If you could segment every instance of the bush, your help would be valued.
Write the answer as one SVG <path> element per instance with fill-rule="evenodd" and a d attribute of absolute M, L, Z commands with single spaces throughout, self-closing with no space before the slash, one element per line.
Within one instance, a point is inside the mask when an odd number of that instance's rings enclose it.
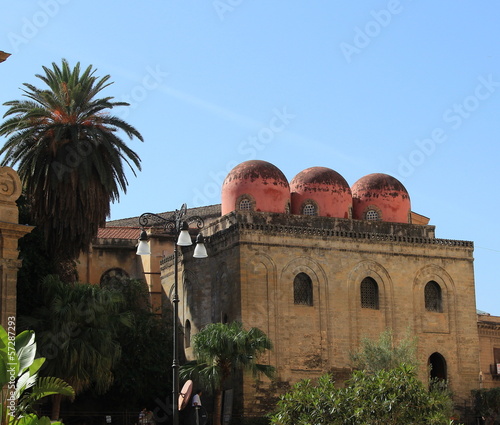
<path fill-rule="evenodd" d="M 277 409 L 271 416 L 271 425 L 408 425 L 449 425 L 451 401 L 448 392 L 438 389 L 428 391 L 417 378 L 413 367 L 402 365 L 390 370 L 381 370 L 374 373 L 363 371 L 356 371 L 346 383 L 345 388 L 336 388 L 334 382 L 329 375 L 323 375 L 315 386 L 308 380 L 297 383 L 290 392 L 281 397 Z"/>

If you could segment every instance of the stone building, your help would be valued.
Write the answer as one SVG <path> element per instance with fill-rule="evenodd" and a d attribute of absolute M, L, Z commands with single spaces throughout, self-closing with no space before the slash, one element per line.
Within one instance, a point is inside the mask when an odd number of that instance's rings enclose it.
<path fill-rule="evenodd" d="M 410 195 L 398 180 L 385 174 L 373 174 L 363 177 L 350 187 L 342 176 L 329 168 L 315 167 L 304 170 L 289 182 L 278 168 L 264 161 L 247 161 L 234 168 L 224 180 L 221 205 L 191 209 L 188 213 L 204 216 L 206 225 L 203 233 L 208 243 L 209 258 L 193 259 L 193 247 L 182 248 L 178 266 L 182 277 L 179 287 L 179 324 L 183 329 L 185 354 L 188 359 L 192 357 L 191 336 L 208 323 L 239 320 L 247 327 L 260 327 L 272 340 L 275 348 L 263 360 L 277 367 L 277 380 L 257 382 L 246 376 L 234 390 L 236 411 L 259 415 L 268 408 L 266 401 L 299 379 L 317 377 L 329 371 L 341 382 L 350 372 L 349 353 L 356 349 L 363 337 L 376 337 L 389 327 L 398 340 L 409 333 L 418 337 L 419 376 L 425 383 L 433 376 L 447 380 L 457 402 L 469 402 L 471 389 L 498 385 L 498 374 L 494 368 L 500 348 L 500 318 L 476 314 L 472 242 L 436 238 L 434 226 L 428 225 L 428 218 L 411 211 Z M 92 263 L 101 265 L 97 274 L 124 273 L 147 280 L 158 307 L 160 285 L 167 296 L 171 295 L 173 280 L 172 238 L 155 229 L 147 229 L 151 235 L 151 257 L 133 259 L 132 247 L 139 233 L 137 218 L 112 222 L 101 233 L 93 248 Z M 136 234 L 120 242 L 103 239 L 106 232 L 124 232 L 132 227 Z M 119 261 L 110 253 L 121 243 L 128 246 Z"/>
<path fill-rule="evenodd" d="M 18 242 L 21 237 L 32 231 L 33 227 L 19 224 L 19 212 L 16 202 L 22 191 L 22 186 L 18 175 L 11 167 L 0 167 L 0 250 L 1 254 L 0 263 L 0 291 L 1 295 L 0 312 L 0 323 L 7 330 L 15 333 L 16 297 L 17 273 L 21 265 L 21 260 L 19 259 Z"/>
<path fill-rule="evenodd" d="M 500 317 L 495 317 L 481 311 L 478 315 L 478 324 L 480 360 L 480 387 L 485 389 L 497 387 L 500 387 Z"/>

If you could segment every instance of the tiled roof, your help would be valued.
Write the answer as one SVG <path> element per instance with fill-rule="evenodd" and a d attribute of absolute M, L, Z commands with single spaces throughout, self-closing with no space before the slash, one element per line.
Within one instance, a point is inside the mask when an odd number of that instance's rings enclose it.
<path fill-rule="evenodd" d="M 205 206 L 202 207 L 188 208 L 186 213 L 188 217 L 197 215 L 202 217 L 205 221 L 205 225 L 214 220 L 221 217 L 221 207 L 220 203 L 215 205 Z M 111 227 L 131 227 L 138 228 L 139 224 L 139 217 L 133 217 L 129 218 L 121 219 L 109 221 L 106 224 L 106 228 Z M 170 211 L 167 212 L 156 214 L 167 219 L 171 217 L 174 213 L 174 211 Z"/>
<path fill-rule="evenodd" d="M 126 227 L 110 226 L 105 228 L 99 228 L 98 231 L 97 238 L 110 239 L 133 239 L 138 240 L 140 232 L 140 228 L 136 226 L 137 227 Z"/>

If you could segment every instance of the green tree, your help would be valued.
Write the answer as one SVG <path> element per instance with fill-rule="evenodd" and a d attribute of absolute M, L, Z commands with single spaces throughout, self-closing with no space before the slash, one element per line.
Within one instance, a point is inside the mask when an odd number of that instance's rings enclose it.
<path fill-rule="evenodd" d="M 90 387 L 101 393 L 105 392 L 113 382 L 112 370 L 120 358 L 121 348 L 116 338 L 121 326 L 130 326 L 130 318 L 120 310 L 123 299 L 117 291 L 106 290 L 94 285 L 77 283 L 69 284 L 62 282 L 56 275 L 46 276 L 42 284 L 43 296 L 40 307 L 33 311 L 32 316 L 20 318 L 24 325 L 37 332 L 41 354 L 48 359 L 43 373 L 63 379 L 72 386 L 77 394 Z M 60 410 L 60 397 L 54 397 L 52 419 L 58 419 Z"/>
<path fill-rule="evenodd" d="M 483 417 L 486 421 L 485 423 L 488 425 L 494 423 L 494 421 L 500 419 L 500 388 L 493 388 L 489 389 L 473 390 L 474 403 L 474 407 L 477 416 Z"/>
<path fill-rule="evenodd" d="M 127 278 L 114 278 L 105 286 L 117 289 L 124 297 L 124 303 L 121 310 L 131 316 L 132 324 L 130 328 L 121 327 L 116 338 L 122 349 L 122 356 L 113 368 L 114 382 L 110 389 L 105 396 L 107 407 L 113 406 L 118 410 L 124 408 L 129 410 L 135 407 L 138 412 L 141 407 L 155 405 L 155 399 L 163 400 L 171 393 L 172 383 L 172 345 L 172 329 L 169 315 L 160 316 L 151 311 L 148 288 L 144 282 Z"/>
<path fill-rule="evenodd" d="M 267 350 L 272 349 L 272 344 L 269 338 L 259 328 L 252 328 L 247 331 L 240 322 L 232 322 L 228 324 L 218 323 L 209 324 L 193 337 L 193 350 L 196 360 L 181 367 L 181 377 L 185 379 L 195 379 L 203 386 L 214 392 L 214 424 L 219 425 L 221 421 L 222 391 L 227 380 L 237 371 L 250 371 L 256 376 L 263 374 L 271 378 L 274 373 L 274 367 L 257 363 L 259 357 Z"/>
<path fill-rule="evenodd" d="M 278 425 L 450 425 L 451 400 L 448 392 L 435 389 L 428 391 L 417 377 L 413 367 L 402 365 L 390 370 L 379 370 L 375 372 L 355 371 L 343 388 L 336 388 L 329 375 L 323 376 L 315 386 L 310 380 L 298 382 L 290 392 L 282 396 L 277 406 L 277 410 L 271 415 L 271 424 Z"/>
<path fill-rule="evenodd" d="M 28 99 L 5 102 L 9 108 L 3 117 L 9 117 L 0 127 L 0 135 L 9 137 L 0 152 L 5 155 L 0 165 L 15 166 L 23 184 L 35 224 L 43 229 L 48 249 L 52 256 L 63 262 L 75 259 L 81 250 L 87 250 L 99 227 L 104 225 L 110 211 L 110 203 L 118 200 L 120 190 L 126 191 L 127 183 L 124 163 L 135 173 L 134 168 L 140 169 L 140 160 L 137 154 L 129 148 L 119 136 L 118 132 L 123 131 L 131 140 L 134 136 L 143 141 L 142 136 L 135 128 L 109 112 L 113 107 L 129 105 L 123 102 L 113 102 L 113 97 L 96 98 L 110 84 L 108 75 L 99 79 L 91 65 L 81 72 L 79 62 L 72 70 L 67 61 L 63 59 L 61 68 L 53 62 L 52 69 L 43 66 L 45 75 L 35 75 L 49 87 L 42 90 L 30 84 L 24 84 L 23 95 Z"/>
<path fill-rule="evenodd" d="M 67 383 L 58 378 L 51 377 L 39 378 L 38 373 L 45 361 L 45 358 L 35 358 L 36 352 L 35 334 L 31 331 L 25 331 L 14 337 L 15 321 L 8 320 L 9 333 L 0 325 L 0 388 L 0 417 L 1 425 L 49 425 L 51 421 L 47 418 L 38 418 L 34 413 L 34 404 L 44 397 L 57 394 L 73 397 L 75 392 Z"/>
<path fill-rule="evenodd" d="M 352 366 L 355 369 L 363 370 L 371 372 L 394 369 L 402 364 L 418 366 L 417 357 L 417 350 L 416 339 L 408 334 L 396 344 L 391 330 L 387 330 L 380 334 L 379 339 L 375 340 L 368 338 L 363 338 L 359 350 L 350 354 Z"/>

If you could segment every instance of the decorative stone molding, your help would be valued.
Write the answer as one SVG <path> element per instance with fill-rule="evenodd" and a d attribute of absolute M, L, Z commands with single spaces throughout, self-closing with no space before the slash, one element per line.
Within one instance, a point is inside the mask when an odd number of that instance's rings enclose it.
<path fill-rule="evenodd" d="M 0 201 L 7 202 L 14 202 L 20 197 L 22 190 L 22 185 L 20 179 L 18 175 L 12 168 L 8 167 L 0 167 Z"/>

